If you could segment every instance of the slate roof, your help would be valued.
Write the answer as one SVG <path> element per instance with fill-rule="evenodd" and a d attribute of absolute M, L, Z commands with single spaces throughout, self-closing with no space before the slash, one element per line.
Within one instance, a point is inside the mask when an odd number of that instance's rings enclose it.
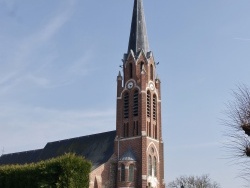
<path fill-rule="evenodd" d="M 143 5 L 142 0 L 135 0 L 134 3 L 133 13 L 132 18 L 130 35 L 128 49 L 128 53 L 127 51 L 128 55 L 131 49 L 136 54 L 142 50 L 146 53 L 149 52 L 149 46 L 146 28 L 146 23 L 144 13 Z"/>
<path fill-rule="evenodd" d="M 84 157 L 92 162 L 92 170 L 93 170 L 102 164 L 108 161 L 114 152 L 114 140 L 116 135 L 116 131 L 107 132 L 96 134 L 90 135 L 74 138 L 52 142 L 47 143 L 47 145 L 42 149 L 22 152 L 2 155 L 0 158 L 0 165 L 9 164 L 22 164 L 36 162 L 49 159 L 63 155 L 63 154 L 71 152 Z"/>
<path fill-rule="evenodd" d="M 0 157 L 0 165 L 11 164 L 23 164 L 27 163 L 38 162 L 39 157 L 42 151 L 42 149 L 37 149 L 39 150 L 34 150 L 21 152 L 8 154 L 5 154 Z"/>

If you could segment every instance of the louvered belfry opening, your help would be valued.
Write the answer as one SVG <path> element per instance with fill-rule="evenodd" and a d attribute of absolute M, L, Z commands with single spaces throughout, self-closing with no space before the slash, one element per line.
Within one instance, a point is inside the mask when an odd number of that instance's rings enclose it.
<path fill-rule="evenodd" d="M 138 90 L 135 90 L 134 95 L 134 99 L 133 103 L 134 101 L 133 106 L 133 114 L 134 116 L 138 116 Z"/>
<path fill-rule="evenodd" d="M 151 96 L 150 91 L 147 91 L 147 117 L 151 117 L 150 116 L 151 111 L 150 113 L 151 109 L 150 111 L 151 106 L 150 101 L 151 103 Z"/>
<path fill-rule="evenodd" d="M 153 119 L 156 120 L 157 116 L 157 104 L 156 95 L 154 95 L 153 98 Z"/>
<path fill-rule="evenodd" d="M 124 98 L 124 118 L 128 118 L 129 116 L 129 94 L 127 93 L 125 93 Z"/>

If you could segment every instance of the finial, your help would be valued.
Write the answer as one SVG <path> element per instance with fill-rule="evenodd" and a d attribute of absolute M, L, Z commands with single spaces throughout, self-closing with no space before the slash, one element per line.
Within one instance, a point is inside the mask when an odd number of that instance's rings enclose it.
<path fill-rule="evenodd" d="M 161 82 L 158 74 L 157 73 L 156 79 L 156 83 L 160 83 Z"/>

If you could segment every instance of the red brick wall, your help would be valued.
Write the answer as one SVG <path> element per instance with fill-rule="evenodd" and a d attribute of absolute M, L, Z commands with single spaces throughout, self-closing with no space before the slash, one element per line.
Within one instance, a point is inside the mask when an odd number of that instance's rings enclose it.
<path fill-rule="evenodd" d="M 154 58 L 151 55 L 148 59 L 145 54 L 141 53 L 138 57 L 134 57 L 131 52 L 127 59 L 124 60 L 124 67 L 123 65 L 124 76 L 123 83 L 120 76 L 117 85 L 117 119 L 116 123 L 117 135 L 115 142 L 115 155 L 121 157 L 129 148 L 133 151 L 136 157 L 136 162 L 137 170 L 135 186 L 137 188 L 141 187 L 144 188 L 148 185 L 149 181 L 148 166 L 148 159 L 149 155 L 156 156 L 157 158 L 157 178 L 158 182 L 157 188 L 161 188 L 165 187 L 163 183 L 164 175 L 164 166 L 163 149 L 161 125 L 161 105 L 160 84 L 160 80 L 156 79 Z M 133 94 L 135 89 L 139 90 L 139 113 L 137 117 L 133 117 Z M 123 96 L 124 92 L 129 92 L 129 118 L 123 118 Z M 153 136 L 153 127 L 151 127 L 151 136 L 146 135 L 148 131 L 147 122 L 152 125 L 157 125 L 157 139 L 152 138 Z M 153 112 L 152 108 L 153 104 L 153 94 L 156 94 L 157 98 L 157 117 L 155 121 L 153 118 Z M 147 91 L 150 91 L 151 95 L 151 116 L 147 118 Z M 139 135 L 137 136 L 133 135 L 133 125 L 134 121 L 138 121 L 139 129 Z M 124 138 L 123 129 L 124 123 L 129 123 L 129 134 L 128 138 Z M 130 186 L 125 182 L 120 182 L 120 178 L 117 174 L 117 180 L 118 186 Z M 128 89 L 126 85 L 128 81 L 133 81 L 135 86 L 132 89 Z M 154 83 L 155 89 L 151 90 L 149 87 L 149 82 Z M 132 79 L 130 76 L 129 64 L 133 65 L 132 66 Z M 141 70 L 141 62 L 145 63 L 144 64 L 144 71 Z M 152 154 L 150 148 L 153 147 L 156 153 Z M 153 71 L 150 71 L 151 64 L 153 67 Z M 150 76 L 151 72 L 153 72 L 153 76 Z M 153 77 L 153 80 L 149 79 Z"/>
<path fill-rule="evenodd" d="M 114 154 L 108 161 L 95 169 L 90 173 L 90 184 L 89 188 L 115 188 L 116 173 L 117 165 L 117 159 Z"/>

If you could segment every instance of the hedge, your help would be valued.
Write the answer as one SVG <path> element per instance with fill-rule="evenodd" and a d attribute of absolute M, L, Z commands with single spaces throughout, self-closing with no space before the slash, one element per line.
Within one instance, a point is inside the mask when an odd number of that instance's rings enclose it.
<path fill-rule="evenodd" d="M 89 175 L 91 167 L 91 163 L 83 158 L 74 154 L 65 154 L 63 156 L 40 162 L 22 165 L 8 165 L 0 166 L 0 187 L 3 188 L 89 188 Z"/>

